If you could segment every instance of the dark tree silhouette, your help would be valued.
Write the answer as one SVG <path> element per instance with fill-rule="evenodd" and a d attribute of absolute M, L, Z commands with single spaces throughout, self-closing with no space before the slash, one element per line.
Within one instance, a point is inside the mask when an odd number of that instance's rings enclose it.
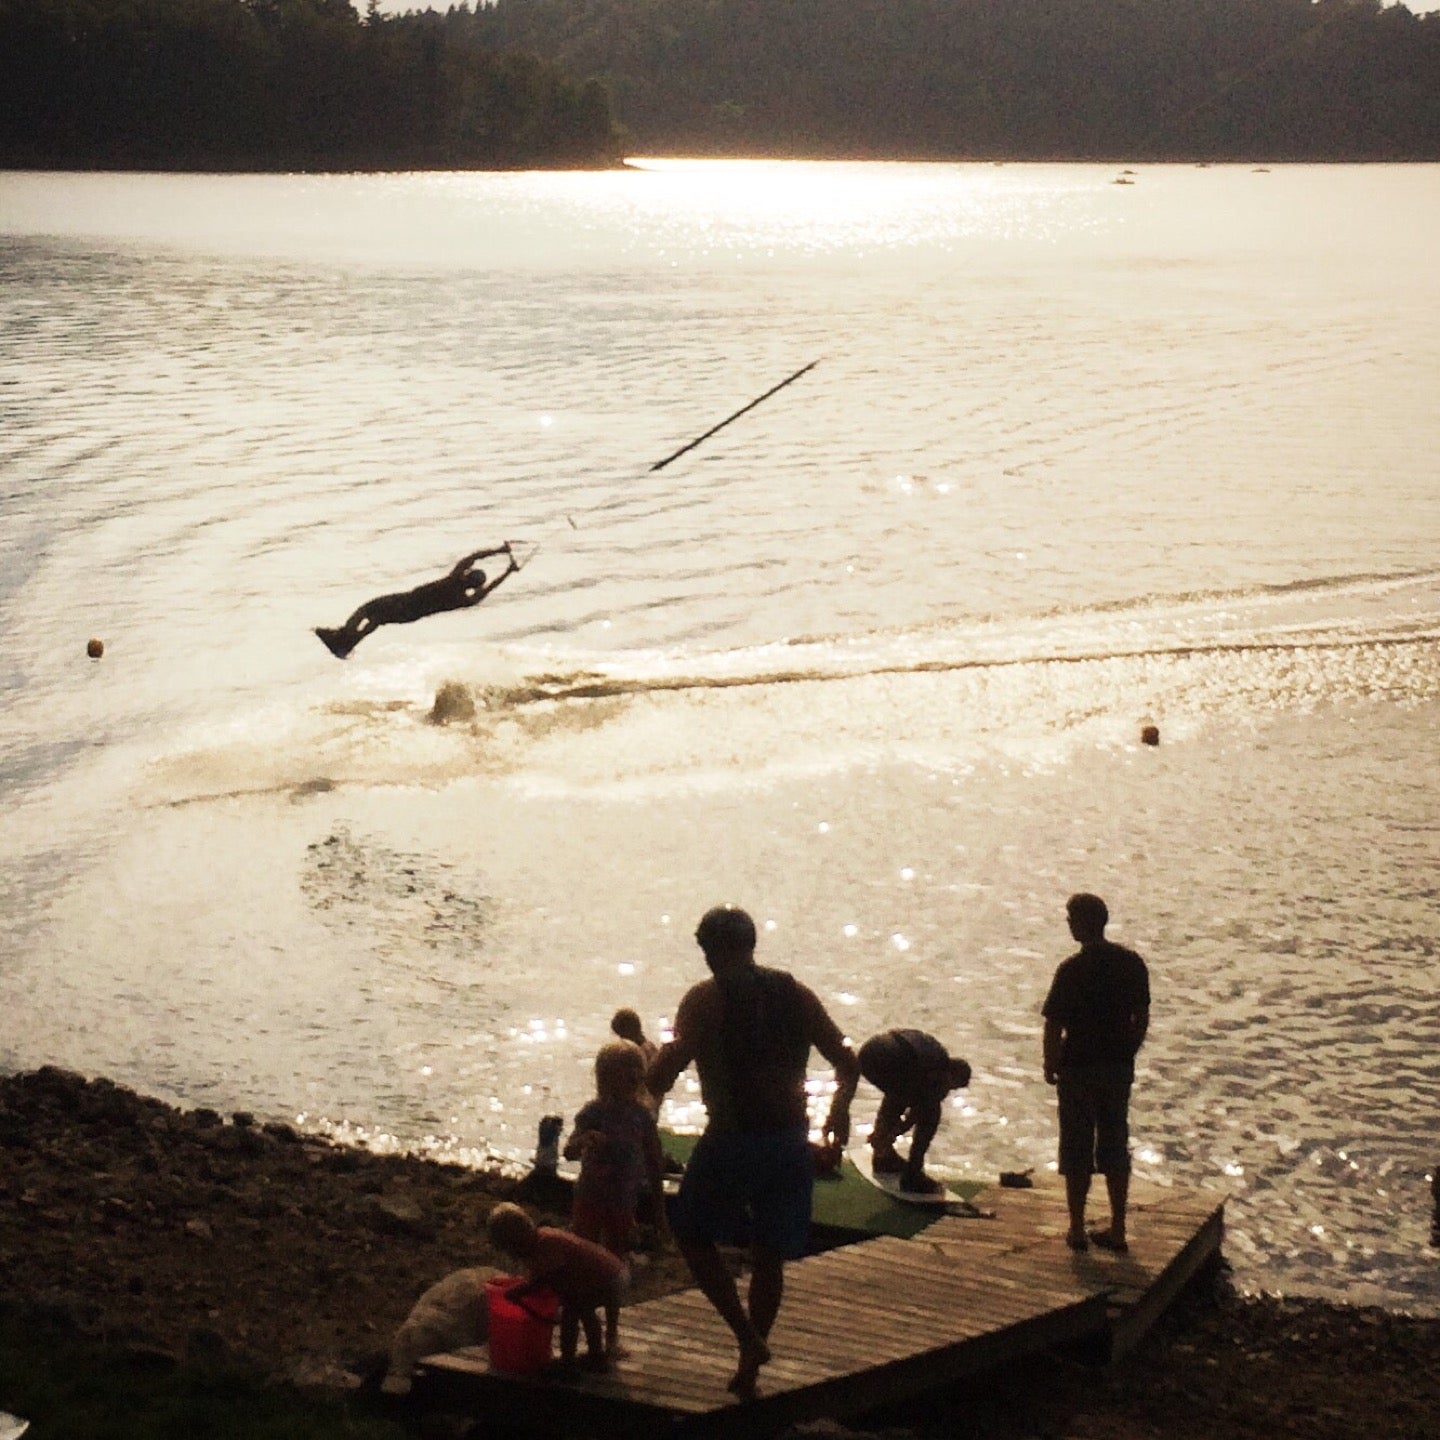
<path fill-rule="evenodd" d="M 231 169 L 598 166 L 618 163 L 622 145 L 602 87 L 570 80 L 550 61 L 499 51 L 465 11 L 385 17 L 372 9 L 363 20 L 348 0 L 0 0 L 0 165 Z"/>
<path fill-rule="evenodd" d="M 386 17 L 372 6 L 363 20 L 346 0 L 0 0 L 0 164 L 268 168 L 562 165 L 614 164 L 622 142 L 610 109 L 633 135 L 633 149 L 673 152 L 917 158 L 1440 159 L 1440 17 L 1373 0 L 504 0 Z"/>
<path fill-rule="evenodd" d="M 638 150 L 944 158 L 1440 159 L 1440 18 L 1366 0 L 837 0 L 497 0 L 470 19 L 495 44 L 529 49 L 577 73 L 601 77 Z"/>

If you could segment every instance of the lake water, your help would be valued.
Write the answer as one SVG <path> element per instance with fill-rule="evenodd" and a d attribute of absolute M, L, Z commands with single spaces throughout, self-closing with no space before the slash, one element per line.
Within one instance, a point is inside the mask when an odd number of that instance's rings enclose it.
<path fill-rule="evenodd" d="M 893 1023 L 931 1028 L 976 1068 L 936 1140 L 935 1161 L 982 1175 L 1054 1162 L 1053 1096 L 1039 1076 L 1040 1002 L 1068 942 L 1063 900 L 1084 887 L 1111 901 L 1113 935 L 1148 956 L 1156 1002 L 1133 1109 L 1139 1174 L 1231 1193 L 1227 1252 L 1243 1284 L 1440 1310 L 1426 1176 L 1440 1157 L 1440 805 L 1440 476 L 1440 167 L 1095 167 L 669 162 L 611 174 L 274 177 L 0 174 L 0 897 L 0 1068 L 60 1063 L 184 1103 L 244 1109 L 458 1156 L 529 1154 L 541 1114 L 578 1109 L 612 1008 L 631 1003 L 657 1032 L 702 968 L 690 932 L 712 902 L 745 903 L 763 924 L 761 955 L 810 982 L 856 1040 Z M 539 543 L 532 562 L 476 610 L 378 632 L 341 665 L 310 634 L 373 595 L 437 576 L 464 552 L 508 538 Z M 813 359 L 812 371 L 660 472 L 649 467 Z M 470 687 L 478 718 L 440 727 L 427 717 L 446 680 Z M 669 1118 L 695 1124 L 699 1098 L 681 1085 Z"/>

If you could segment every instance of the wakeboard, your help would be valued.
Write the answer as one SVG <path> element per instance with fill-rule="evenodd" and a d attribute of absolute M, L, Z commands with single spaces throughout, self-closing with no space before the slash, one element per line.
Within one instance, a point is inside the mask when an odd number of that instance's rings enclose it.
<path fill-rule="evenodd" d="M 869 1145 L 856 1145 L 847 1152 L 847 1158 L 864 1179 L 899 1202 L 940 1211 L 949 1215 L 971 1218 L 994 1218 L 994 1211 L 983 1209 L 946 1186 L 934 1193 L 913 1192 L 902 1188 L 900 1174 L 876 1172 L 873 1165 L 873 1153 Z"/>

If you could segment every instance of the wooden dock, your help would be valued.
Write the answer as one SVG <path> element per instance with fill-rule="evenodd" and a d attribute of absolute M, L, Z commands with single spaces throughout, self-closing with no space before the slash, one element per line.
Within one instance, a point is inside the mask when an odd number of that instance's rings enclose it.
<path fill-rule="evenodd" d="M 1191 1276 L 1218 1253 L 1223 1233 L 1223 1195 L 1163 1188 L 1135 1181 L 1131 1198 L 1131 1251 L 1122 1257 L 1095 1249 L 1079 1255 L 1066 1248 L 1064 1194 L 1053 1181 L 1030 1190 L 988 1189 L 980 1198 L 995 1218 L 940 1218 L 913 1239 L 880 1236 L 813 1255 L 788 1267 L 784 1305 L 771 1338 L 775 1359 L 761 1371 L 758 1397 L 740 1403 L 724 1389 L 736 1362 L 732 1337 L 701 1294 L 690 1289 L 622 1310 L 621 1339 L 629 1354 L 613 1374 L 571 1373 L 530 1378 L 491 1372 L 483 1346 L 425 1358 L 420 1367 L 425 1377 L 496 1421 L 622 1436 L 768 1435 L 789 1424 L 823 1416 L 844 1418 L 1069 1342 L 1082 1342 L 1099 1360 L 1122 1353 L 1144 1334 Z"/>
<path fill-rule="evenodd" d="M 993 1190 L 985 1192 L 982 1203 L 996 1211 L 993 1221 L 942 1219 L 910 1243 L 933 1247 L 980 1271 L 1019 1276 L 1033 1272 L 1065 1277 L 1088 1294 L 1104 1296 L 1106 1313 L 1104 1328 L 1096 1337 L 1101 1359 L 1112 1359 L 1124 1354 L 1147 1332 L 1193 1275 L 1219 1255 L 1223 1235 L 1224 1193 L 1173 1188 L 1132 1180 L 1128 1212 L 1129 1254 L 1117 1255 L 1094 1248 L 1077 1255 L 1063 1243 L 1068 1224 L 1063 1192 L 1057 1179 L 1028 1190 Z M 1098 1224 L 1106 1214 L 1102 1186 L 1097 1182 L 1090 1209 Z"/>

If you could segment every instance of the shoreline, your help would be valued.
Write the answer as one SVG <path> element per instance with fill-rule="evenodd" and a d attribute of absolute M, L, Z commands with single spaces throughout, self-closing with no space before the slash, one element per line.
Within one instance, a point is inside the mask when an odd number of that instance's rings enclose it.
<path fill-rule="evenodd" d="M 416 174 L 475 174 L 639 172 L 648 160 L 820 164 L 1011 166 L 1043 166 L 1233 168 L 1382 166 L 1440 166 L 1440 154 L 1303 154 L 1262 151 L 1251 153 L 1208 151 L 1053 153 L 956 153 L 926 150 L 889 152 L 844 146 L 798 153 L 792 149 L 759 144 L 747 147 L 680 146 L 659 142 L 634 149 L 628 148 L 618 157 L 583 162 L 530 160 L 505 163 L 408 163 L 400 156 L 392 162 L 257 161 L 252 156 L 229 163 L 181 160 L 132 162 L 98 156 L 80 157 L 50 156 L 0 158 L 0 171 L 19 173 L 212 176 L 334 176 Z"/>
<path fill-rule="evenodd" d="M 178 1371 L 219 1359 L 254 1376 L 328 1396 L 335 1404 L 366 1405 L 364 1378 L 421 1291 L 455 1268 L 498 1263 L 485 1238 L 484 1218 L 495 1202 L 516 1197 L 521 1182 L 509 1176 L 406 1155 L 379 1155 L 244 1115 L 177 1109 L 109 1082 L 47 1067 L 0 1078 L 0 1317 L 26 1331 L 49 1331 Z M 1235 1293 L 1223 1269 L 1192 1288 L 1131 1355 L 1100 1372 L 1048 1358 L 875 1417 L 877 1428 L 922 1436 L 1131 1440 L 1158 1435 L 1225 1440 L 1265 1432 L 1331 1437 L 1404 1437 L 1428 1434 L 1440 1404 L 1440 1319 L 1314 1300 Z M 632 1298 L 644 1300 L 691 1283 L 678 1255 L 652 1252 L 638 1269 Z M 25 1415 L 24 1398 L 0 1390 L 0 1409 Z M 420 1417 L 403 1411 L 389 1418 L 406 1432 Z"/>

